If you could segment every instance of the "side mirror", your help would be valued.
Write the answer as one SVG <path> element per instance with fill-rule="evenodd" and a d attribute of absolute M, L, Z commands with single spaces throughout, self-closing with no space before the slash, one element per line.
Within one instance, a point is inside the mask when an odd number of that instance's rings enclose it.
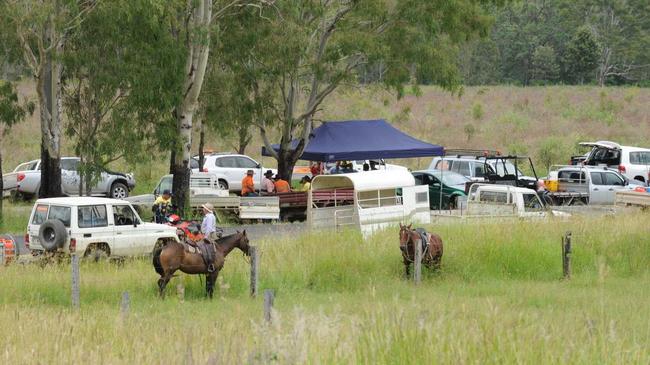
<path fill-rule="evenodd" d="M 256 168 L 261 169 L 262 167 L 262 165 L 258 163 L 256 166 Z"/>

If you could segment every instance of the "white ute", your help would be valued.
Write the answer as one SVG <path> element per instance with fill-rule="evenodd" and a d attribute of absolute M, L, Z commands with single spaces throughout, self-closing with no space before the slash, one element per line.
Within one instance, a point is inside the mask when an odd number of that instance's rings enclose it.
<path fill-rule="evenodd" d="M 165 225 L 143 222 L 128 201 L 114 199 L 85 197 L 56 198 L 40 199 L 35 202 L 28 223 L 26 241 L 32 251 L 36 253 L 45 251 L 70 253 L 75 251 L 81 253 L 84 257 L 133 256 L 151 254 L 157 242 L 178 241 L 175 227 Z"/>

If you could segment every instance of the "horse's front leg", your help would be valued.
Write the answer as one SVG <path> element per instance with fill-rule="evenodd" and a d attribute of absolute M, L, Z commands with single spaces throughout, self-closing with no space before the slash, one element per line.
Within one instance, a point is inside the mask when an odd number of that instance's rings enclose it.
<path fill-rule="evenodd" d="M 214 272 L 206 274 L 206 294 L 210 300 L 211 299 L 213 298 L 214 287 L 218 275 L 218 271 L 214 271 Z"/>
<path fill-rule="evenodd" d="M 403 262 L 405 267 L 405 277 L 408 279 L 410 275 L 410 262 L 405 258 Z"/>

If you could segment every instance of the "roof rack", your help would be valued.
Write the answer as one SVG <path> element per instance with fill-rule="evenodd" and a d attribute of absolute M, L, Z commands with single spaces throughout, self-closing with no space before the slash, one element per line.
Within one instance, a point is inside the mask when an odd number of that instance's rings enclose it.
<path fill-rule="evenodd" d="M 466 157 L 476 157 L 499 156 L 501 155 L 500 151 L 495 150 L 477 149 L 447 149 L 443 152 L 445 152 L 445 156 Z"/>

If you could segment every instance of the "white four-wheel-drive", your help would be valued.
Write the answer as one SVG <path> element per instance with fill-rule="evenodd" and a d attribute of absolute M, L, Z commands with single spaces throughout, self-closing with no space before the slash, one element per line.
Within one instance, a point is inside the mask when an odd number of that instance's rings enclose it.
<path fill-rule="evenodd" d="M 129 202 L 115 199 L 86 197 L 58 198 L 39 199 L 34 203 L 27 228 L 26 243 L 33 252 L 61 252 L 66 253 L 77 252 L 86 257 L 132 256 L 150 254 L 157 243 L 163 243 L 167 241 L 178 241 L 175 227 L 160 224 L 148 223 L 142 221 Z"/>

